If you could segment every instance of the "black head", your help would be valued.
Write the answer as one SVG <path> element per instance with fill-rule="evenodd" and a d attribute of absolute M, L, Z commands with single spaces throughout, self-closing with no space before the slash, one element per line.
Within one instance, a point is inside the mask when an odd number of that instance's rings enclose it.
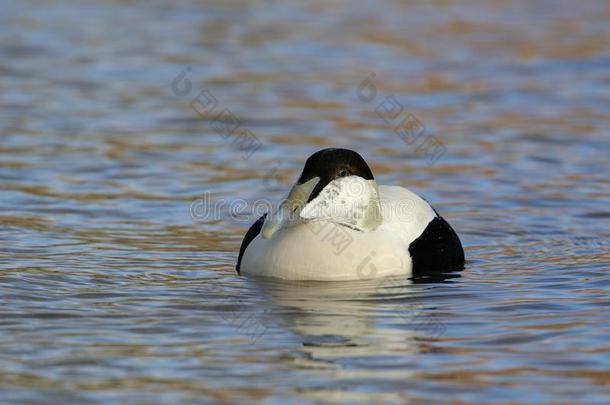
<path fill-rule="evenodd" d="M 365 160 L 356 152 L 348 149 L 333 148 L 329 148 L 318 151 L 309 157 L 299 178 L 296 184 L 302 184 L 315 177 L 319 177 L 321 179 L 310 195 L 308 202 L 314 199 L 326 185 L 337 178 L 354 175 L 359 176 L 367 180 L 374 180 L 373 175 Z"/>

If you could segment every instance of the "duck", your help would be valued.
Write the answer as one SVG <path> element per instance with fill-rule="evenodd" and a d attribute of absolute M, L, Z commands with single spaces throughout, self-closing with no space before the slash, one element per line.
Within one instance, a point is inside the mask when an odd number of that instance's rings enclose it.
<path fill-rule="evenodd" d="M 365 280 L 393 276 L 404 276 L 410 278 L 431 276 L 463 270 L 465 262 L 464 250 L 458 235 L 444 218 L 423 198 L 404 187 L 377 184 L 370 168 L 362 156 L 353 150 L 340 148 L 327 148 L 316 152 L 308 158 L 298 179 L 287 195 L 254 222 L 246 233 L 240 246 L 236 267 L 237 274 L 293 280 L 332 281 Z"/>

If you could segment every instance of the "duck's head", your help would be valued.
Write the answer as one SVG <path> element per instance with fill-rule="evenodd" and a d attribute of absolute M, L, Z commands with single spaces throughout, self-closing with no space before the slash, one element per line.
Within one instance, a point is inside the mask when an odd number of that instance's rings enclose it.
<path fill-rule="evenodd" d="M 308 158 L 299 178 L 285 199 L 271 212 L 267 215 L 261 231 L 262 238 L 268 239 L 279 229 L 283 226 L 296 223 L 325 220 L 360 230 L 374 230 L 381 222 L 381 211 L 376 182 L 370 169 L 365 160 L 356 152 L 348 149 L 331 148 L 318 151 Z"/>

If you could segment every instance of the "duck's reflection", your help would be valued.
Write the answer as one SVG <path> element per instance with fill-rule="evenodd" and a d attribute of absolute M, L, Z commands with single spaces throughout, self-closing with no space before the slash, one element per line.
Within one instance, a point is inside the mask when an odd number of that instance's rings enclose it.
<path fill-rule="evenodd" d="M 262 280 L 255 280 L 262 293 L 268 298 L 271 310 L 274 314 L 274 323 L 278 323 L 299 335 L 306 346 L 318 342 L 322 344 L 326 343 L 330 345 L 341 344 L 353 345 L 358 339 L 371 333 L 374 286 L 364 282 L 350 282 L 346 283 L 332 282 L 293 282 Z"/>
<path fill-rule="evenodd" d="M 285 328 L 298 335 L 305 347 L 358 347 L 371 345 L 372 340 L 379 342 L 385 340 L 387 344 L 411 345 L 418 338 L 434 339 L 444 333 L 444 326 L 431 307 L 421 300 L 426 291 L 419 283 L 441 282 L 447 279 L 438 278 L 433 279 L 409 280 L 399 276 L 365 281 L 339 282 L 299 282 L 252 278 L 248 280 L 261 296 L 265 297 L 268 306 L 265 323 Z"/>

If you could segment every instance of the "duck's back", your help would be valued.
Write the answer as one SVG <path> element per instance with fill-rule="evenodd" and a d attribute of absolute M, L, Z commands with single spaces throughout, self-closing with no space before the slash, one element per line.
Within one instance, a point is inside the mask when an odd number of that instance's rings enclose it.
<path fill-rule="evenodd" d="M 409 244 L 418 238 L 423 232 L 428 225 L 437 215 L 433 208 L 422 198 L 413 192 L 405 188 L 398 186 L 389 186 L 381 185 L 378 188 L 383 220 L 381 228 L 399 237 L 408 248 Z"/>
<path fill-rule="evenodd" d="M 463 269 L 465 259 L 462 245 L 456 233 L 452 228 L 425 200 L 409 190 L 399 186 L 379 186 L 379 192 L 384 220 L 382 225 L 390 232 L 396 232 L 403 240 L 407 246 L 411 262 L 411 274 L 417 276 L 444 273 Z"/>

